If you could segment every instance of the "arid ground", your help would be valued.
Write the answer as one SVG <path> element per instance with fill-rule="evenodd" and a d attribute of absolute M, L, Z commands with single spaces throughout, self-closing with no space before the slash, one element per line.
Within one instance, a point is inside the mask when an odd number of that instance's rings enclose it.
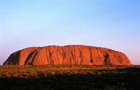
<path fill-rule="evenodd" d="M 51 90 L 98 90 L 138 90 L 140 87 L 140 66 L 82 66 L 72 65 L 74 66 L 68 65 L 45 65 L 43 66 L 1 66 L 0 69 L 0 88 L 2 88 L 4 90 Z"/>

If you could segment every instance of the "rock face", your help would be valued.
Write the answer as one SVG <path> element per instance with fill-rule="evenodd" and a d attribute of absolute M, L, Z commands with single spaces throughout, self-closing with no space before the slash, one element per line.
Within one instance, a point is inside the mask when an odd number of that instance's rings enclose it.
<path fill-rule="evenodd" d="M 69 45 L 65 46 L 56 46 L 38 47 L 33 47 L 24 49 L 16 52 L 10 55 L 10 57 L 5 61 L 3 65 L 45 65 L 49 64 L 60 65 L 131 65 L 131 63 L 125 54 L 124 54 L 120 52 L 105 48 L 97 47 L 88 46 L 82 45 Z"/>

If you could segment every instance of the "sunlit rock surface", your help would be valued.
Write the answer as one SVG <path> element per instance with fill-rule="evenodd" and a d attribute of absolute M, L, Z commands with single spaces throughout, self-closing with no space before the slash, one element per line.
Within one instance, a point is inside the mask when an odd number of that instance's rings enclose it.
<path fill-rule="evenodd" d="M 16 52 L 10 55 L 10 57 L 5 61 L 3 65 L 45 65 L 49 64 L 58 65 L 131 65 L 131 63 L 129 59 L 128 59 L 126 55 L 118 51 L 115 51 L 110 49 L 98 47 L 87 46 L 83 45 L 72 45 L 62 46 L 58 46 L 52 45 L 54 46 L 40 47 L 33 47 L 24 49 Z"/>

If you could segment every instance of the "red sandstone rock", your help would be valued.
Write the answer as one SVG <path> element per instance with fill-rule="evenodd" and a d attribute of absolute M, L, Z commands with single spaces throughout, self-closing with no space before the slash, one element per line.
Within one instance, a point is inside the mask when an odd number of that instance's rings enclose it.
<path fill-rule="evenodd" d="M 66 65 L 131 65 L 131 63 L 125 54 L 124 54 L 120 52 L 109 49 L 99 47 L 95 47 L 80 45 L 70 45 L 66 46 L 56 46 L 38 47 L 34 47 L 21 50 L 14 53 L 10 55 L 10 57 L 5 61 L 3 65 L 39 65 L 52 64 L 57 65 L 55 64 Z"/>

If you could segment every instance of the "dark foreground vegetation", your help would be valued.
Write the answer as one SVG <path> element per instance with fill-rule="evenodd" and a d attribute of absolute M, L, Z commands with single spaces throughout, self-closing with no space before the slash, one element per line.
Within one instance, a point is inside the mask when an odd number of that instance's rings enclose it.
<path fill-rule="evenodd" d="M 140 88 L 140 66 L 82 66 L 58 65 L 54 65 L 56 66 L 51 65 L 48 65 L 44 66 L 1 66 L 0 69 L 0 90 L 139 90 Z"/>

